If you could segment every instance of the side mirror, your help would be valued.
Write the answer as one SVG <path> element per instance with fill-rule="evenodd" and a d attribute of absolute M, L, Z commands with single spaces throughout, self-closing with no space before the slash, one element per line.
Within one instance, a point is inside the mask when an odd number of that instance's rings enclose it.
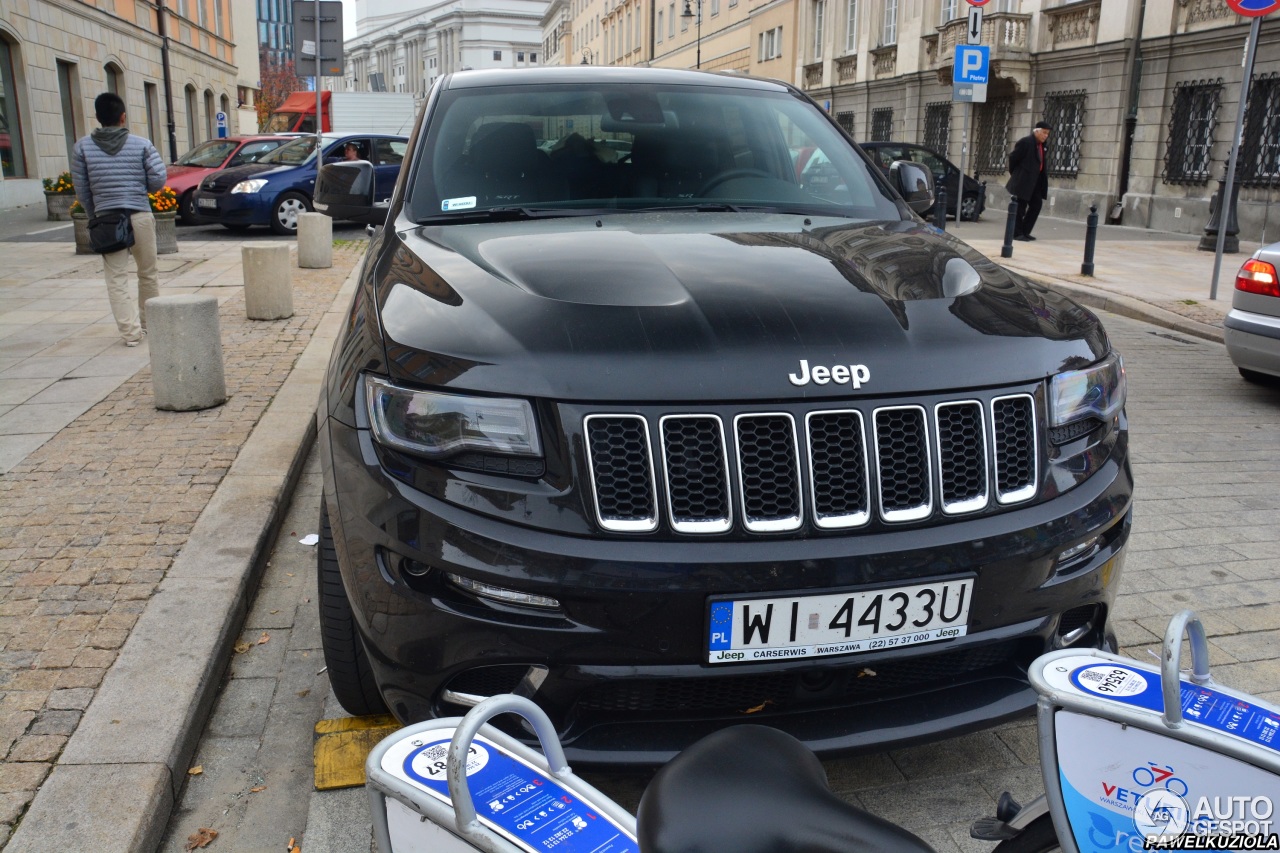
<path fill-rule="evenodd" d="M 924 215 L 934 207 L 935 201 L 933 176 L 929 169 L 917 163 L 899 160 L 892 163 L 890 167 L 890 182 L 901 195 L 911 209 L 918 214 Z"/>
<path fill-rule="evenodd" d="M 386 221 L 388 209 L 387 204 L 379 205 L 375 204 L 375 193 L 376 183 L 374 166 L 367 161 L 347 161 L 321 165 L 318 172 L 313 203 L 315 210 L 326 214 L 336 220 L 349 220 L 367 224 L 380 225 Z"/>

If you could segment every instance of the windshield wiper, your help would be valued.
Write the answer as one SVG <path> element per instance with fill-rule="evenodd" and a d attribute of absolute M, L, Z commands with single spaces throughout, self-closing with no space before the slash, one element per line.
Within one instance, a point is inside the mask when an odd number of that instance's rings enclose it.
<path fill-rule="evenodd" d="M 420 224 L 447 222 L 491 222 L 514 221 L 547 218 L 587 216 L 600 215 L 604 212 L 614 212 L 591 209 L 514 206 L 501 206 L 478 210 L 463 210 L 447 212 L 424 217 L 419 220 Z"/>

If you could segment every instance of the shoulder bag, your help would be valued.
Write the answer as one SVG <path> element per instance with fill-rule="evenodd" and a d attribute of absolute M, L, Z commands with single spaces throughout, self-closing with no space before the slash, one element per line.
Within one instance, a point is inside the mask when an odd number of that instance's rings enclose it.
<path fill-rule="evenodd" d="M 131 221 L 131 210 L 108 210 L 97 213 L 88 220 L 89 237 L 92 250 L 100 255 L 124 250 L 134 245 L 135 239 Z"/>

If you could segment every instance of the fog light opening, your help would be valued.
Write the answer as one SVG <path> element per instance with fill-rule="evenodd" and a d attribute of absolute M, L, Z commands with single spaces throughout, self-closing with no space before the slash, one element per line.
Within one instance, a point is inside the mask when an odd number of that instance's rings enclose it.
<path fill-rule="evenodd" d="M 452 573 L 446 573 L 446 578 L 454 585 L 477 596 L 506 604 L 545 610 L 560 610 L 560 602 L 554 598 L 496 586 L 484 583 Z"/>
<path fill-rule="evenodd" d="M 401 561 L 401 569 L 403 573 L 409 576 L 419 578 L 427 575 L 431 570 L 430 566 L 411 558 L 403 558 Z"/>
<path fill-rule="evenodd" d="M 1058 647 L 1068 647 L 1082 640 L 1093 630 L 1098 613 L 1098 609 L 1095 604 L 1071 609 L 1061 615 L 1058 626 Z"/>
<path fill-rule="evenodd" d="M 1058 566 L 1062 566 L 1068 563 L 1091 555 L 1097 548 L 1100 537 L 1096 536 L 1085 541 L 1066 549 L 1059 554 L 1056 560 Z"/>

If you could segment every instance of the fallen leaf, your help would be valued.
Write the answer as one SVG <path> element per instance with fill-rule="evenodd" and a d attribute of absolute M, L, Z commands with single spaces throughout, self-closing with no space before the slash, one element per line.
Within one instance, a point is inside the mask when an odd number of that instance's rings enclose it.
<path fill-rule="evenodd" d="M 235 653 L 242 654 L 246 652 L 251 648 L 251 644 L 242 641 L 235 644 L 233 648 Z"/>
<path fill-rule="evenodd" d="M 203 773 L 203 769 L 202 765 L 197 765 L 192 767 L 187 771 L 189 775 L 195 776 Z"/>
<path fill-rule="evenodd" d="M 285 574 L 289 577 L 294 577 L 295 575 L 294 573 L 288 572 Z"/>
<path fill-rule="evenodd" d="M 741 713 L 750 714 L 760 712 L 767 706 L 771 704 L 774 704 L 772 700 L 767 699 L 759 705 L 746 709 Z"/>
<path fill-rule="evenodd" d="M 255 786 L 249 789 L 249 793 L 257 793 L 262 791 L 266 789 L 266 785 L 258 785 L 260 786 Z"/>
<path fill-rule="evenodd" d="M 270 636 L 267 632 L 263 632 L 262 634 L 256 642 L 258 644 L 265 644 L 270 640 Z"/>
<path fill-rule="evenodd" d="M 296 695 L 300 698 L 304 698 L 309 695 L 311 689 L 304 689 L 306 690 L 299 691 Z"/>
<path fill-rule="evenodd" d="M 268 612 L 272 615 L 278 614 L 281 611 L 278 609 L 274 609 Z"/>
<path fill-rule="evenodd" d="M 198 848 L 205 848 L 220 834 L 214 829 L 205 827 L 201 827 L 194 833 L 189 836 L 184 849 L 187 851 L 192 851 Z"/>

